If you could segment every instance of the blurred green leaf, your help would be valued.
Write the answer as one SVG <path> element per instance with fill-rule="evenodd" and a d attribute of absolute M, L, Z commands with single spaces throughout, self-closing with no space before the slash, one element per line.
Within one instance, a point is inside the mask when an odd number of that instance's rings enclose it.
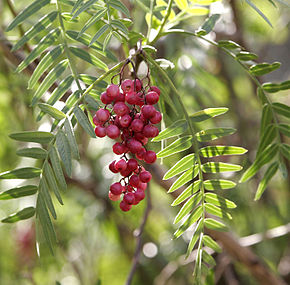
<path fill-rule="evenodd" d="M 19 221 L 22 220 L 28 219 L 35 215 L 35 208 L 33 207 L 28 207 L 24 209 L 1 220 L 2 223 L 14 223 Z"/>

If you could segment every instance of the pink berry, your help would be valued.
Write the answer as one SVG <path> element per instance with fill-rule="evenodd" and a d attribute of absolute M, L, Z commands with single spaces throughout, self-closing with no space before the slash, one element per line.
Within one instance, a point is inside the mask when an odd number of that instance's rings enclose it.
<path fill-rule="evenodd" d="M 111 172 L 116 173 L 118 173 L 118 170 L 116 170 L 115 165 L 115 161 L 116 163 L 115 159 L 114 161 L 110 163 L 109 168 L 111 171 Z"/>
<path fill-rule="evenodd" d="M 101 125 L 103 123 L 99 121 L 96 115 L 94 115 L 93 118 L 93 122 L 97 127 L 97 125 Z"/>
<path fill-rule="evenodd" d="M 114 195 L 110 190 L 108 194 L 110 200 L 115 201 L 121 200 L 120 199 L 121 195 Z"/>
<path fill-rule="evenodd" d="M 118 96 L 115 98 L 115 102 L 125 102 L 125 97 L 124 93 L 120 92 Z"/>
<path fill-rule="evenodd" d="M 152 118 L 155 114 L 156 110 L 154 107 L 155 106 L 149 105 L 144 105 L 141 110 L 142 115 L 143 113 L 144 118 L 148 119 Z"/>
<path fill-rule="evenodd" d="M 132 171 L 130 169 L 126 168 L 125 170 L 120 171 L 120 173 L 123 177 L 127 177 L 131 175 L 132 173 Z"/>
<path fill-rule="evenodd" d="M 158 111 L 157 110 L 155 114 L 151 119 L 150 117 L 150 122 L 153 124 L 157 124 L 161 122 L 162 118 L 162 114 Z"/>
<path fill-rule="evenodd" d="M 125 128 L 129 127 L 129 126 L 131 123 L 132 119 L 130 115 L 127 114 L 123 116 L 118 120 L 120 121 L 120 125 Z"/>
<path fill-rule="evenodd" d="M 145 126 L 144 127 L 142 133 L 145 137 L 150 138 L 156 137 L 158 135 L 159 131 L 157 127 L 150 124 L 149 124 Z"/>
<path fill-rule="evenodd" d="M 152 105 L 156 104 L 159 100 L 159 95 L 155 92 L 153 91 L 151 91 L 147 93 L 146 98 L 146 102 L 147 104 Z"/>
<path fill-rule="evenodd" d="M 138 166 L 138 163 L 135 159 L 131 158 L 133 159 L 129 159 L 127 163 L 127 170 L 128 168 L 131 172 L 132 171 L 136 170 Z"/>
<path fill-rule="evenodd" d="M 138 188 L 137 189 L 134 193 L 135 199 L 135 200 L 140 201 L 144 199 L 145 197 L 145 193 L 142 189 Z"/>
<path fill-rule="evenodd" d="M 134 203 L 135 199 L 135 197 L 133 193 L 129 192 L 130 193 L 126 193 L 123 198 L 123 200 L 127 203 L 125 204 L 129 204 L 130 205 Z"/>
<path fill-rule="evenodd" d="M 119 90 L 119 86 L 114 84 L 110 84 L 107 88 L 106 92 L 108 97 L 115 99 L 117 96 L 118 98 L 118 96 L 120 92 Z"/>
<path fill-rule="evenodd" d="M 115 182 L 117 183 L 113 183 L 110 187 L 110 190 L 113 195 L 121 195 L 123 191 L 123 187 L 120 182 Z"/>
<path fill-rule="evenodd" d="M 142 120 L 138 119 L 134 119 L 131 124 L 130 126 L 133 131 L 136 132 L 141 132 L 144 126 L 144 124 Z"/>
<path fill-rule="evenodd" d="M 120 131 L 118 127 L 114 125 L 109 125 L 106 129 L 106 133 L 109 138 L 114 139 L 118 138 L 120 134 Z"/>
<path fill-rule="evenodd" d="M 134 187 L 138 187 L 140 183 L 140 179 L 139 179 L 138 175 L 135 174 L 131 176 L 129 180 L 130 185 L 132 185 Z"/>
<path fill-rule="evenodd" d="M 127 167 L 127 164 L 125 160 L 123 159 L 119 160 L 119 161 L 115 163 L 115 168 L 118 172 L 125 171 Z"/>
<path fill-rule="evenodd" d="M 122 116 L 126 114 L 129 114 L 130 110 L 128 106 L 123 102 L 118 102 L 114 105 L 113 110 L 118 116 Z"/>
<path fill-rule="evenodd" d="M 156 92 L 160 97 L 160 93 L 161 93 L 159 88 L 155 86 L 151 86 L 150 89 L 150 90 Z"/>
<path fill-rule="evenodd" d="M 142 82 L 138 79 L 137 79 L 133 81 L 133 86 L 135 87 L 135 91 L 141 91 L 142 87 Z"/>
<path fill-rule="evenodd" d="M 124 153 L 126 149 L 125 145 L 122 144 L 118 142 L 114 144 L 113 147 L 113 152 L 118 155 L 120 155 Z"/>
<path fill-rule="evenodd" d="M 139 174 L 139 178 L 141 182 L 146 183 L 147 183 L 151 180 L 152 176 L 150 172 L 148 171 L 143 171 Z"/>
<path fill-rule="evenodd" d="M 108 96 L 106 92 L 103 92 L 100 97 L 101 100 L 103 104 L 111 104 L 113 100 L 113 99 Z"/>
<path fill-rule="evenodd" d="M 106 109 L 99 109 L 96 113 L 96 115 L 97 119 L 101 122 L 106 122 L 110 117 L 110 112 Z"/>
<path fill-rule="evenodd" d="M 136 105 L 138 102 L 138 94 L 135 92 L 129 92 L 131 93 L 127 93 L 125 96 L 125 100 L 128 104 L 132 105 Z"/>
<path fill-rule="evenodd" d="M 106 136 L 106 128 L 98 125 L 98 126 L 95 127 L 95 132 L 96 136 L 101 138 Z"/>
<path fill-rule="evenodd" d="M 139 188 L 144 191 L 145 191 L 147 187 L 147 183 L 140 183 Z"/>
<path fill-rule="evenodd" d="M 127 204 L 123 199 L 120 203 L 120 209 L 125 212 L 129 211 L 132 207 L 132 205 Z"/>
<path fill-rule="evenodd" d="M 147 153 L 144 156 L 144 161 L 147 163 L 151 164 L 155 162 L 157 158 L 156 153 L 153 151 L 149 151 L 151 150 L 145 152 Z"/>
<path fill-rule="evenodd" d="M 143 160 L 146 153 L 146 151 L 143 147 L 141 150 L 136 153 L 136 157 L 140 160 Z"/>
<path fill-rule="evenodd" d="M 134 139 L 129 139 L 127 143 L 127 145 L 129 149 L 133 154 L 138 152 L 138 151 L 142 150 L 143 146 L 141 145 L 143 144 L 138 141 Z"/>
<path fill-rule="evenodd" d="M 129 79 L 125 79 L 122 83 L 121 85 L 121 89 L 122 89 L 124 93 L 130 93 L 128 92 L 133 91 L 134 85 L 133 81 Z"/>

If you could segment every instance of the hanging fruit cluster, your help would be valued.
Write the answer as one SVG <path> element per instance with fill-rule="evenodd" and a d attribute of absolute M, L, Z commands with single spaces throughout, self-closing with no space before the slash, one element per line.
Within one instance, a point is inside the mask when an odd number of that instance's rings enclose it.
<path fill-rule="evenodd" d="M 106 91 L 101 94 L 101 100 L 106 106 L 98 110 L 94 116 L 93 121 L 96 126 L 95 131 L 96 136 L 101 138 L 106 136 L 117 141 L 113 146 L 113 152 L 121 156 L 119 160 L 111 162 L 109 169 L 114 173 L 119 173 L 122 177 L 119 182 L 114 183 L 110 186 L 109 197 L 113 202 L 122 199 L 120 203 L 120 207 L 122 211 L 128 211 L 135 205 L 145 198 L 145 191 L 147 184 L 152 178 L 151 173 L 139 164 L 138 160 L 151 164 L 155 162 L 157 157 L 155 152 L 145 148 L 149 138 L 156 137 L 159 133 L 158 128 L 154 125 L 160 123 L 162 116 L 160 112 L 155 109 L 154 105 L 159 101 L 160 91 L 158 87 L 148 85 L 143 87 L 142 81 L 135 76 L 134 80 L 127 79 L 122 80 L 123 67 L 119 74 L 120 78 L 120 85 L 111 84 L 107 87 Z M 146 75 L 149 83 L 149 74 Z"/>

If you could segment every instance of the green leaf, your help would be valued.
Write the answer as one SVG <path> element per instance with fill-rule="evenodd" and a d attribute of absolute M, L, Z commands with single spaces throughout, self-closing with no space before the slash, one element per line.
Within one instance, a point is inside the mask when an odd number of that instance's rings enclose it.
<path fill-rule="evenodd" d="M 273 27 L 270 21 L 269 20 L 261 10 L 253 3 L 249 0 L 246 0 L 246 2 L 260 15 L 273 29 Z"/>
<path fill-rule="evenodd" d="M 48 104 L 44 103 L 39 103 L 38 106 L 42 112 L 43 112 L 49 115 L 57 120 L 61 120 L 67 117 L 66 116 L 64 113 L 57 109 L 53 107 Z"/>
<path fill-rule="evenodd" d="M 222 250 L 221 248 L 216 241 L 214 241 L 211 237 L 207 235 L 203 235 L 203 241 L 204 245 L 214 250 L 214 251 L 219 253 L 223 251 Z"/>
<path fill-rule="evenodd" d="M 81 7 L 74 13 L 73 18 L 73 19 L 80 15 L 83 12 L 92 6 L 94 6 L 92 5 L 98 1 L 99 0 L 90 0 L 84 3 L 80 3 L 82 4 L 77 7 Z"/>
<path fill-rule="evenodd" d="M 223 48 L 230 49 L 238 49 L 242 47 L 238 44 L 230 40 L 221 40 L 219 41 L 218 42 L 218 46 Z"/>
<path fill-rule="evenodd" d="M 192 180 L 197 176 L 199 169 L 198 165 L 195 165 L 195 166 L 191 168 L 181 175 L 171 186 L 168 191 L 168 193 L 174 192 L 175 191 L 188 182 Z"/>
<path fill-rule="evenodd" d="M 32 178 L 39 177 L 41 173 L 41 169 L 33 167 L 27 167 L 23 168 L 15 169 L 13 170 L 0 173 L 0 179 L 28 179 Z"/>
<path fill-rule="evenodd" d="M 5 200 L 18 198 L 28 196 L 33 195 L 37 192 L 38 188 L 37 186 L 33 185 L 28 185 L 24 186 L 16 187 L 6 191 L 0 193 L 0 200 Z"/>
<path fill-rule="evenodd" d="M 233 209 L 237 207 L 237 205 L 233 202 L 218 195 L 214 193 L 205 193 L 205 201 L 209 203 L 213 204 L 222 208 L 231 209 Z"/>
<path fill-rule="evenodd" d="M 163 180 L 166 180 L 172 178 L 172 177 L 181 173 L 187 170 L 194 165 L 195 159 L 195 154 L 193 153 L 194 154 L 190 154 L 184 157 L 179 161 L 164 174 Z"/>
<path fill-rule="evenodd" d="M 227 226 L 224 224 L 211 218 L 206 218 L 204 222 L 204 225 L 209 229 L 220 231 L 227 231 Z"/>
<path fill-rule="evenodd" d="M 219 207 L 209 203 L 205 203 L 205 209 L 208 213 L 224 219 L 225 218 L 230 219 L 231 221 L 232 217 L 224 208 L 222 209 Z"/>
<path fill-rule="evenodd" d="M 175 206 L 178 205 L 184 201 L 189 197 L 193 195 L 195 193 L 200 189 L 201 181 L 199 180 L 195 181 L 193 182 L 195 183 L 190 184 L 176 199 L 172 202 L 171 206 Z"/>
<path fill-rule="evenodd" d="M 201 142 L 210 141 L 217 139 L 218 139 L 225 136 L 230 135 L 236 132 L 236 130 L 232 128 L 215 128 L 213 129 L 203 130 L 197 133 L 196 134 L 197 140 Z"/>
<path fill-rule="evenodd" d="M 126 36 L 128 34 L 128 30 L 127 28 L 121 21 L 117 20 L 113 20 L 112 19 L 111 24 L 115 29 L 122 31 Z"/>
<path fill-rule="evenodd" d="M 16 213 L 9 216 L 8 217 L 1 220 L 2 223 L 14 223 L 19 221 L 22 220 L 28 219 L 35 215 L 35 208 L 33 207 L 28 207 Z"/>
<path fill-rule="evenodd" d="M 206 190 L 215 190 L 230 189 L 235 187 L 236 185 L 237 184 L 229 180 L 217 179 L 210 179 L 212 180 L 207 180 L 203 183 Z"/>
<path fill-rule="evenodd" d="M 20 72 L 23 70 L 32 62 L 43 53 L 45 49 L 53 45 L 60 34 L 60 30 L 57 28 L 53 30 L 50 33 L 42 39 L 36 47 L 25 59 L 25 60 L 20 63 L 16 70 L 16 72 Z"/>
<path fill-rule="evenodd" d="M 203 229 L 203 224 L 202 219 L 200 219 L 195 228 L 194 233 L 192 236 L 190 243 L 189 243 L 186 255 L 186 258 L 188 258 L 188 257 L 192 251 L 195 245 L 199 239 Z"/>
<path fill-rule="evenodd" d="M 264 83 L 262 86 L 265 91 L 269 93 L 275 93 L 284 90 L 290 89 L 290 80 L 288 80 L 281 83 Z"/>
<path fill-rule="evenodd" d="M 62 206 L 63 204 L 63 202 L 60 193 L 58 185 L 53 171 L 49 163 L 46 162 L 44 165 L 44 175 L 47 181 L 49 187 L 54 193 L 57 199 Z"/>
<path fill-rule="evenodd" d="M 275 162 L 271 164 L 265 173 L 264 176 L 260 182 L 257 190 L 255 196 L 255 201 L 259 200 L 266 188 L 269 182 L 275 174 L 277 171 L 279 167 L 279 163 L 277 162 Z"/>
<path fill-rule="evenodd" d="M 97 101 L 92 95 L 92 92 L 90 92 L 91 94 L 86 94 L 84 99 L 85 99 L 86 102 L 89 109 L 91 110 L 98 111 L 101 107 L 102 105 L 97 102 Z"/>
<path fill-rule="evenodd" d="M 12 47 L 11 51 L 13 52 L 17 50 L 23 46 L 26 43 L 37 35 L 44 30 L 53 23 L 57 16 L 57 12 L 55 11 L 54 11 L 46 15 L 40 19 L 37 23 L 26 32 L 25 33 L 17 43 Z"/>
<path fill-rule="evenodd" d="M 286 80 L 288 81 L 285 81 L 281 83 L 280 84 L 280 90 L 286 90 L 290 89 L 290 80 Z"/>
<path fill-rule="evenodd" d="M 200 149 L 200 153 L 203 157 L 207 157 L 207 158 L 219 156 L 228 155 L 241 155 L 247 152 L 247 151 L 245 148 L 233 146 L 208 146 Z"/>
<path fill-rule="evenodd" d="M 220 18 L 220 14 L 212 14 L 211 16 L 207 18 L 203 25 L 201 26 L 197 32 L 197 35 L 202 35 L 202 36 L 207 34 L 211 32 L 213 29 L 216 23 L 219 19 Z"/>
<path fill-rule="evenodd" d="M 34 71 L 28 83 L 28 88 L 31 89 L 33 88 L 41 76 L 56 60 L 63 52 L 64 49 L 62 45 L 58 45 L 53 49 L 48 52 L 41 60 Z"/>
<path fill-rule="evenodd" d="M 162 150 L 157 154 L 157 157 L 164 157 L 169 156 L 176 153 L 181 152 L 191 147 L 192 145 L 192 136 L 185 136 L 178 139 L 174 142 Z"/>
<path fill-rule="evenodd" d="M 217 116 L 221 115 L 227 112 L 228 110 L 228 108 L 209 108 L 202 110 L 198 112 L 197 112 L 190 116 L 191 121 L 195 123 L 196 122 L 201 122 L 211 118 L 213 118 Z"/>
<path fill-rule="evenodd" d="M 179 9 L 182 10 L 186 10 L 188 6 L 187 0 L 174 0 L 174 1 Z"/>
<path fill-rule="evenodd" d="M 59 154 L 64 166 L 64 168 L 68 176 L 71 177 L 72 173 L 72 167 L 71 152 L 68 140 L 66 136 L 62 130 L 59 130 L 56 136 L 56 144 Z"/>
<path fill-rule="evenodd" d="M 280 146 L 280 150 L 282 154 L 286 159 L 290 160 L 290 146 L 284 143 L 283 142 Z"/>
<path fill-rule="evenodd" d="M 89 63 L 105 71 L 109 70 L 108 69 L 107 65 L 102 61 L 95 56 L 90 53 L 89 53 L 82 49 L 74 47 L 69 47 L 70 51 L 76 56 Z"/>
<path fill-rule="evenodd" d="M 19 13 L 9 25 L 6 29 L 6 32 L 10 31 L 15 27 L 22 23 L 22 22 L 28 18 L 32 15 L 39 11 L 39 10 L 45 6 L 50 3 L 50 0 L 36 0 Z"/>
<path fill-rule="evenodd" d="M 285 135 L 289 137 L 290 137 L 290 126 L 286 124 L 278 124 L 277 126 L 278 130 L 284 134 Z"/>
<path fill-rule="evenodd" d="M 97 137 L 96 136 L 93 128 L 87 117 L 81 109 L 77 106 L 73 109 L 73 112 L 77 119 L 79 123 L 88 134 L 93 138 Z"/>
<path fill-rule="evenodd" d="M 202 210 L 202 206 L 198 206 L 197 208 L 193 210 L 193 211 L 183 224 L 180 226 L 174 234 L 174 238 L 178 238 L 179 237 L 192 225 L 201 217 L 203 209 Z"/>
<path fill-rule="evenodd" d="M 158 136 L 152 139 L 152 142 L 159 142 L 159 141 L 173 137 L 178 136 L 186 132 L 188 128 L 188 124 L 187 124 L 186 120 L 179 120 L 175 122 L 167 128 L 160 132 Z"/>
<path fill-rule="evenodd" d="M 106 49 L 110 41 L 113 34 L 112 35 L 112 31 L 110 31 L 105 38 L 103 42 L 103 50 L 107 50 Z M 116 33 L 113 32 L 115 36 L 116 37 Z M 116 38 L 118 39 L 121 41 L 118 37 Z"/>
<path fill-rule="evenodd" d="M 271 64 L 267 63 L 256 64 L 251 66 L 249 70 L 253 75 L 258 76 L 264 75 L 273 71 L 279 68 L 281 64 L 282 63 L 276 62 L 275 62 Z"/>
<path fill-rule="evenodd" d="M 174 223 L 175 224 L 179 222 L 190 212 L 196 207 L 200 202 L 202 198 L 202 194 L 200 193 L 196 193 L 198 194 L 193 195 L 183 206 L 178 213 L 175 218 Z"/>
<path fill-rule="evenodd" d="M 17 150 L 16 154 L 19 156 L 28 157 L 38 159 L 45 159 L 47 157 L 47 153 L 44 149 L 36 147 L 31 147 L 33 148 L 26 148 Z"/>
<path fill-rule="evenodd" d="M 66 190 L 67 188 L 66 182 L 64 177 L 63 172 L 61 165 L 60 160 L 55 147 L 53 146 L 52 146 L 49 152 L 49 155 L 54 173 L 57 181 L 61 189 L 62 190 Z"/>
<path fill-rule="evenodd" d="M 261 138 L 260 137 L 260 142 L 258 147 L 257 154 L 256 156 L 258 157 L 265 148 L 271 143 L 272 143 L 277 136 L 277 130 L 275 125 L 271 124 L 267 126 Z"/>
<path fill-rule="evenodd" d="M 245 182 L 255 175 L 261 167 L 271 161 L 277 153 L 279 148 L 278 144 L 276 143 L 269 145 L 256 159 L 254 163 L 247 169 L 240 180 L 240 182 Z"/>
<path fill-rule="evenodd" d="M 284 104 L 280 103 L 273 103 L 272 106 L 275 111 L 279 114 L 283 116 L 284 116 L 289 119 L 290 117 L 290 107 Z"/>
<path fill-rule="evenodd" d="M 75 137 L 73 129 L 69 120 L 67 118 L 64 123 L 64 127 L 66 136 L 67 136 L 70 147 L 72 152 L 72 156 L 76 159 L 80 159 L 79 151 L 78 150 L 78 146 Z"/>
<path fill-rule="evenodd" d="M 262 134 L 264 133 L 266 128 L 273 120 L 273 114 L 271 108 L 269 104 L 265 104 L 263 108 L 262 114 L 261 123 L 260 133 Z"/>
<path fill-rule="evenodd" d="M 240 171 L 242 168 L 242 166 L 234 164 L 225 163 L 221 162 L 208 162 L 204 164 L 203 163 L 202 168 L 203 172 L 208 173 L 214 173 L 234 171 Z"/>
<path fill-rule="evenodd" d="M 41 196 L 42 194 L 46 205 L 54 219 L 57 219 L 57 217 L 53 203 L 50 195 L 48 185 L 46 179 L 43 177 L 40 181 L 39 188 L 39 192 Z"/>
<path fill-rule="evenodd" d="M 216 263 L 213 257 L 208 253 L 204 250 L 202 252 L 202 258 L 203 262 L 207 264 L 211 267 L 213 267 L 217 264 Z M 205 267 L 206 270 L 209 270 L 207 269 L 209 268 Z"/>
<path fill-rule="evenodd" d="M 13 133 L 9 135 L 10 138 L 19 141 L 30 142 L 34 142 L 42 144 L 46 144 L 50 142 L 54 137 L 54 135 L 48 132 L 36 131 L 24 131 L 26 132 Z"/>
<path fill-rule="evenodd" d="M 76 10 L 79 9 L 79 8 L 83 3 L 84 0 L 76 0 L 73 7 L 71 14 L 72 12 L 72 14 L 75 13 Z"/>
<path fill-rule="evenodd" d="M 104 24 L 106 25 L 103 25 L 93 37 L 90 42 L 89 45 L 90 46 L 98 40 L 110 27 L 108 24 Z"/>
<path fill-rule="evenodd" d="M 259 57 L 256 54 L 244 51 L 239 52 L 237 55 L 236 53 L 236 57 L 238 60 L 245 61 L 255 60 Z"/>
<path fill-rule="evenodd" d="M 121 1 L 115 0 L 110 0 L 109 5 L 114 8 L 126 15 L 128 17 L 130 17 L 130 13 L 128 9 Z"/>
<path fill-rule="evenodd" d="M 61 76 L 68 66 L 68 62 L 67 58 L 56 65 L 48 74 L 39 86 L 34 95 L 32 99 L 31 105 L 34 106 L 37 102 L 42 96 L 57 79 Z"/>

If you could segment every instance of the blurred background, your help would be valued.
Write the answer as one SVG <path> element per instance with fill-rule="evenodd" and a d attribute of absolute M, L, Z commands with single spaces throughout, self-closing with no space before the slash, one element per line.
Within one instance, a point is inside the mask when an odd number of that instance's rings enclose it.
<path fill-rule="evenodd" d="M 55 256 L 51 256 L 48 249 L 39 260 L 36 252 L 34 219 L 10 225 L 0 223 L 0 284 L 6 285 L 51 284 L 71 285 L 124 284 L 129 271 L 136 244 L 134 235 L 141 222 L 146 203 L 141 203 L 130 212 L 124 213 L 119 210 L 118 203 L 107 200 L 108 187 L 115 179 L 107 167 L 114 157 L 111 150 L 112 142 L 106 139 L 91 139 L 78 128 L 77 133 L 81 156 L 81 161 L 74 161 L 74 172 L 67 191 L 64 195 L 64 207 L 57 206 L 58 219 L 55 224 L 58 240 Z M 225 106 L 230 109 L 227 114 L 199 127 L 215 126 L 236 127 L 237 134 L 225 138 L 219 142 L 246 147 L 250 152 L 238 161 L 247 168 L 254 159 L 258 141 L 262 106 L 256 96 L 256 87 L 239 65 L 221 51 L 195 38 L 172 35 L 164 38 L 157 44 L 157 57 L 169 59 L 176 67 L 166 70 L 181 93 L 190 113 L 209 107 Z M 289 58 L 290 42 L 289 31 L 290 9 L 280 4 L 275 8 L 267 1 L 256 1 L 258 6 L 267 16 L 272 23 L 273 29 L 244 1 L 224 1 L 211 4 L 211 13 L 219 13 L 222 17 L 209 37 L 214 40 L 232 39 L 250 51 L 259 55 L 259 62 L 281 61 L 281 68 L 261 78 L 261 82 L 269 81 L 278 82 L 290 79 Z M 177 240 L 171 240 L 176 227 L 172 223 L 178 209 L 171 207 L 172 197 L 168 195 L 157 177 L 151 184 L 152 209 L 144 232 L 140 263 L 132 284 L 177 285 L 192 284 L 193 264 L 183 259 L 190 236 L 190 232 Z M 0 172 L 22 166 L 34 165 L 34 160 L 15 156 L 19 145 L 8 137 L 9 133 L 24 130 L 50 130 L 50 122 L 44 117 L 39 123 L 35 122 L 36 112 L 29 106 L 33 91 L 27 89 L 28 74 L 14 72 L 17 61 L 5 47 L 19 38 L 18 30 L 4 34 L 5 28 L 14 16 L 8 5 L 12 1 L 1 0 L 0 8 Z M 233 190 L 222 194 L 239 205 L 232 213 L 234 219 L 228 224 L 237 237 L 244 237 L 288 224 L 290 215 L 289 178 L 284 178 L 279 172 L 274 178 L 259 203 L 253 201 L 258 182 L 264 176 L 262 171 L 246 184 L 240 184 Z M 290 254 L 289 233 L 276 238 L 263 240 L 252 245 L 252 250 L 275 272 L 290 282 Z M 225 253 L 213 255 L 217 261 L 215 280 L 212 274 L 207 284 L 258 284 L 245 267 Z M 17 200 L 0 201 L 0 219 L 24 207 L 35 204 L 35 196 Z M 145 16 L 138 1 L 123 1 L 129 8 L 134 21 L 133 30 L 146 34 Z M 196 16 L 188 19 L 178 26 L 194 31 L 202 24 L 206 16 Z M 160 170 L 166 170 L 182 156 L 175 155 L 158 162 Z M 273 94 L 272 100 L 290 104 L 289 92 L 285 91 Z M 19 185 L 22 180 L 0 181 L 0 191 Z M 123 59 L 120 44 L 112 40 L 109 47 L 119 59 Z M 80 61 L 77 66 L 79 72 L 99 75 L 89 66 Z M 19 11 L 32 1 L 15 1 L 15 12 Z M 174 121 L 176 115 L 170 109 L 165 117 L 167 122 Z M 160 143 L 151 143 L 150 148 L 159 151 Z M 240 174 L 231 175 L 233 180 L 238 181 Z M 32 23 L 23 24 L 25 31 Z M 91 27 L 91 33 L 96 32 L 97 27 Z M 140 3 L 148 5 L 147 0 Z"/>

